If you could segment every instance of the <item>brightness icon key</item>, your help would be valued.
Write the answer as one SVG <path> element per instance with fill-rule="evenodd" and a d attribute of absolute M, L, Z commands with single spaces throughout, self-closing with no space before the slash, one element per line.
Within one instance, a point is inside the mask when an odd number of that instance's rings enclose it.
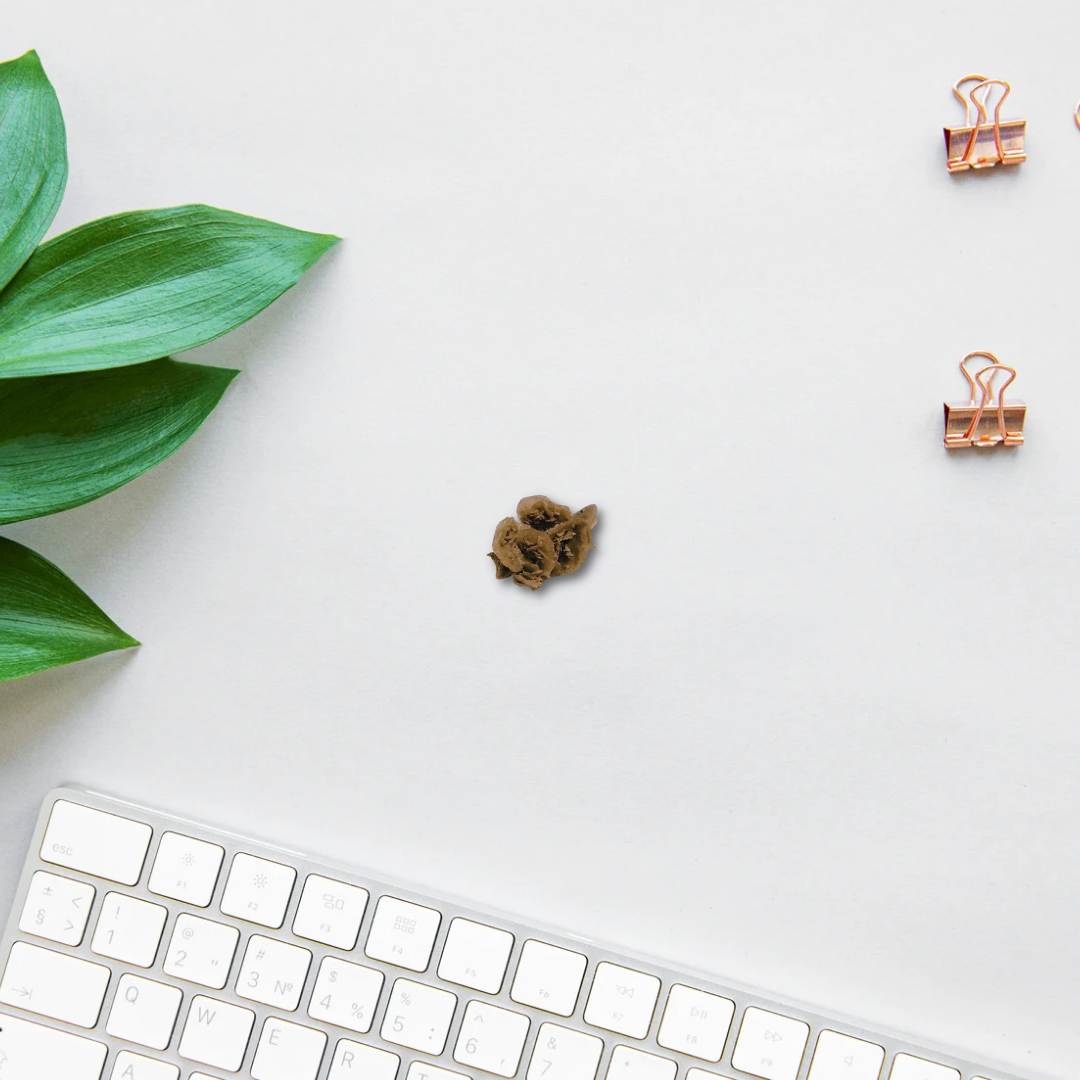
<path fill-rule="evenodd" d="M 240 852 L 233 860 L 221 904 L 222 913 L 275 929 L 281 928 L 297 877 L 295 869 L 289 866 Z"/>

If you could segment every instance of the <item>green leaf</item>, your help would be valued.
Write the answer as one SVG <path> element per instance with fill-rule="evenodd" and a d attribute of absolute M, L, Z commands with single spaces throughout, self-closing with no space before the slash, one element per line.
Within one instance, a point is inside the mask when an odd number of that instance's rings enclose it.
<path fill-rule="evenodd" d="M 29 257 L 52 221 L 62 199 L 67 177 L 67 159 L 64 123 L 57 98 L 35 52 L 30 51 L 17 59 L 0 64 L 0 291 L 5 286 Z"/>
<path fill-rule="evenodd" d="M 140 644 L 116 625 L 58 568 L 29 549 L 0 536 L 0 681 L 7 681 L 111 651 L 129 648 Z"/>
<path fill-rule="evenodd" d="M 120 487 L 167 457 L 188 439 L 212 411 L 238 371 L 162 359 L 138 365 L 102 371 L 0 381 L 0 525 L 45 515 L 80 505 Z"/>
<path fill-rule="evenodd" d="M 290 287 L 339 239 L 333 236 L 305 232 L 203 205 L 124 213 L 83 225 L 40 246 L 0 297 L 0 377 L 41 375 L 116 367 L 141 362 L 206 343 L 250 319 Z"/>

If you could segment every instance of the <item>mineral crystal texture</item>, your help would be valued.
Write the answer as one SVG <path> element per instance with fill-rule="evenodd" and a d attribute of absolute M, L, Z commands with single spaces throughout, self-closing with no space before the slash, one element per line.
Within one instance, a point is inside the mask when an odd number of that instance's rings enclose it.
<path fill-rule="evenodd" d="M 504 518 L 496 528 L 489 557 L 495 563 L 497 579 L 512 577 L 516 584 L 535 590 L 551 577 L 563 576 L 578 570 L 583 564 L 592 545 L 592 531 L 597 521 L 595 504 L 585 507 L 576 513 L 544 496 L 533 496 L 521 500 L 516 508 L 519 521 L 512 517 Z"/>

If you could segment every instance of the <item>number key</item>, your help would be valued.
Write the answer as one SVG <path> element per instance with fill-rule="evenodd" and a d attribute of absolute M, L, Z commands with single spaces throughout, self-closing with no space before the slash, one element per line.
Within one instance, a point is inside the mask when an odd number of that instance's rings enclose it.
<path fill-rule="evenodd" d="M 309 1017 L 362 1033 L 369 1032 L 384 979 L 383 972 L 327 956 L 322 961 L 308 1010 Z"/>
<path fill-rule="evenodd" d="M 510 1079 L 516 1074 L 529 1028 L 529 1019 L 524 1015 L 474 1000 L 467 1006 L 453 1057 L 457 1063 Z"/>
<path fill-rule="evenodd" d="M 525 1080 L 594 1080 L 604 1045 L 601 1038 L 550 1023 L 541 1024 Z"/>
<path fill-rule="evenodd" d="M 183 913 L 178 917 L 164 964 L 165 974 L 219 990 L 225 987 L 240 935 L 236 928 Z"/>
<path fill-rule="evenodd" d="M 105 897 L 91 947 L 95 953 L 135 966 L 147 968 L 152 966 L 158 951 L 168 912 L 165 907 L 112 891 Z"/>
<path fill-rule="evenodd" d="M 434 1056 L 443 1052 L 456 1005 L 456 994 L 399 977 L 395 982 L 387 1008 L 380 1033 L 383 1040 Z"/>

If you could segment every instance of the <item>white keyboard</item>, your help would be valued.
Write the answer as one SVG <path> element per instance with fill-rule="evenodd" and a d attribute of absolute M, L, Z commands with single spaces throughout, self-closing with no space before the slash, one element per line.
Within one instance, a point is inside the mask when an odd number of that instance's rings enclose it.
<path fill-rule="evenodd" d="M 787 1002 L 495 913 L 484 911 L 89 792 L 61 788 L 46 799 L 0 952 L 0 1080 L 221 1080 L 238 1075 L 258 1080 L 675 1080 L 1021 1080 L 1015 1076 Z"/>

